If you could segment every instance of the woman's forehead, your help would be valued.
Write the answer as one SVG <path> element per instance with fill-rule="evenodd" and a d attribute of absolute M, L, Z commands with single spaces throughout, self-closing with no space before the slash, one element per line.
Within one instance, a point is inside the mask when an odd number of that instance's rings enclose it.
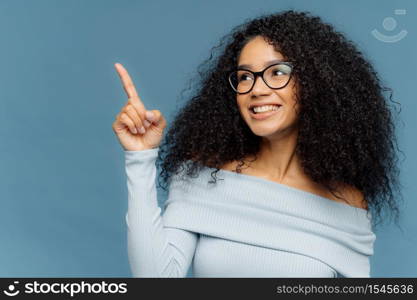
<path fill-rule="evenodd" d="M 254 68 L 258 65 L 263 68 L 265 68 L 273 64 L 275 64 L 285 61 L 282 59 L 271 59 L 273 60 L 264 61 L 262 65 L 262 61 L 258 60 L 257 59 L 257 63 L 253 64 L 245 64 L 239 63 L 238 68 L 250 69 Z"/>
<path fill-rule="evenodd" d="M 285 59 L 281 52 L 275 50 L 274 46 L 268 43 L 262 38 L 256 37 L 247 43 L 243 48 L 238 58 L 238 64 L 247 66 L 251 67 L 255 67 L 257 66 L 261 67 L 268 63 L 272 61 L 284 61 Z"/>

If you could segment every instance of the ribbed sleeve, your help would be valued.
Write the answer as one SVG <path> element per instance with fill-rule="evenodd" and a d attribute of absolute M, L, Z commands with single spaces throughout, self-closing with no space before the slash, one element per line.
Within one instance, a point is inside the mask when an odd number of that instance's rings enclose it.
<path fill-rule="evenodd" d="M 138 151 L 124 151 L 125 157 L 125 166 L 127 178 L 128 198 L 128 210 L 126 215 L 126 219 L 128 240 L 128 257 L 133 277 L 185 277 L 192 261 L 198 238 L 198 234 L 181 229 L 164 227 L 163 217 L 157 202 L 157 192 L 155 182 L 157 172 L 155 163 L 159 148 Z"/>

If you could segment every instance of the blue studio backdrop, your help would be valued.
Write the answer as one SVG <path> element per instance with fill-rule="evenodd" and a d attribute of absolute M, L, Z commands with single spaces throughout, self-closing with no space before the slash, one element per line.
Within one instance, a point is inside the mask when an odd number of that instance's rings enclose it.
<path fill-rule="evenodd" d="M 195 75 L 199 64 L 209 56 L 211 48 L 236 25 L 261 14 L 291 9 L 309 11 L 318 15 L 348 36 L 374 65 L 384 82 L 395 91 L 393 97 L 402 107 L 397 130 L 401 149 L 406 157 L 401 167 L 404 202 L 400 224 L 404 231 L 391 224 L 378 230 L 374 255 L 371 259 L 371 277 L 417 277 L 417 207 L 416 198 L 417 158 L 417 142 L 415 138 L 417 105 L 415 93 L 417 74 L 417 1 L 393 1 L 267 0 L 209 1 L 59 0 L 0 0 L 0 133 L 1 137 L 0 150 L 0 277 L 131 277 L 127 258 L 125 214 L 127 209 L 127 191 L 123 151 L 111 127 L 126 98 L 113 64 L 117 62 L 124 64 L 132 76 L 147 109 L 160 109 L 170 125 L 173 111 L 185 101 L 179 94 Z M 170 69 L 172 76 L 161 85 L 160 69 Z M 158 201 L 162 203 L 166 195 L 159 189 Z"/>

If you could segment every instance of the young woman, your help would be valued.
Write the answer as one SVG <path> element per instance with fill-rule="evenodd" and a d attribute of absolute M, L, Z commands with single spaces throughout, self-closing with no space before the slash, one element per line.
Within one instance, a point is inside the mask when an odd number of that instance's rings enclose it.
<path fill-rule="evenodd" d="M 392 190 L 398 186 L 397 178 L 394 125 L 380 82 L 375 71 L 353 44 L 318 17 L 302 12 L 287 11 L 253 19 L 237 27 L 222 40 L 226 45 L 217 59 L 202 71 L 201 86 L 176 117 L 162 145 L 161 140 L 167 123 L 159 110 L 146 110 L 126 70 L 119 64 L 115 64 L 129 98 L 113 124 L 113 129 L 125 151 L 129 198 L 127 215 L 129 260 L 134 277 L 184 277 L 192 264 L 195 277 L 370 277 L 369 257 L 373 254 L 375 235 L 372 228 L 383 207 L 394 213 L 399 213 Z M 162 161 L 160 174 L 169 193 L 163 215 L 157 203 L 157 194 L 155 185 L 157 156 Z"/>

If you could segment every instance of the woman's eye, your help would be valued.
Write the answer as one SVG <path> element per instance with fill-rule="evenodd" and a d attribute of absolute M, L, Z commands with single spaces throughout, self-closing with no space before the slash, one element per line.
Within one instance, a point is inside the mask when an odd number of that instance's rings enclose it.
<path fill-rule="evenodd" d="M 248 77 L 248 74 L 243 74 L 239 76 L 239 81 L 243 81 L 249 79 L 251 79 L 249 75 Z"/>
<path fill-rule="evenodd" d="M 287 75 L 291 72 L 291 69 L 285 65 L 281 65 L 281 66 L 274 68 L 273 67 L 272 73 L 274 76 L 278 76 Z"/>

